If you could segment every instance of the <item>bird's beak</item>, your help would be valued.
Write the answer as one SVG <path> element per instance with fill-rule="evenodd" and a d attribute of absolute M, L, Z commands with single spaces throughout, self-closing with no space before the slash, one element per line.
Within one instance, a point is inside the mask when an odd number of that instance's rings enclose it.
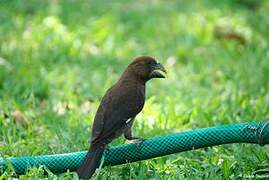
<path fill-rule="evenodd" d="M 152 67 L 152 71 L 150 75 L 151 78 L 166 78 L 167 76 L 167 72 L 165 68 L 164 68 L 162 64 L 158 63 L 156 64 Z"/>

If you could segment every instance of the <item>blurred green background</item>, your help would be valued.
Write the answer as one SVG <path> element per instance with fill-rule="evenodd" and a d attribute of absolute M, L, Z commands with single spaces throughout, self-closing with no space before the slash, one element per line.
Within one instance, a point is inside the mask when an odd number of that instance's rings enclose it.
<path fill-rule="evenodd" d="M 169 70 L 169 78 L 165 80 L 152 80 L 147 87 L 147 100 L 143 112 L 138 115 L 134 127 L 135 134 L 147 138 L 197 128 L 248 121 L 269 121 L 269 1 L 237 0 L 212 1 L 208 0 L 184 1 L 166 1 L 162 0 L 138 1 L 111 1 L 53 0 L 47 1 L 26 0 L 0 0 L 0 157 L 62 153 L 87 150 L 92 121 L 101 98 L 104 93 L 119 77 L 125 68 L 136 55 L 151 55 L 160 60 Z M 269 166 L 269 148 L 255 145 L 238 144 L 220 146 L 177 154 L 146 161 L 113 167 L 105 167 L 100 171 L 98 179 L 232 179 L 250 177 L 255 170 Z M 41 168 L 33 168 L 25 175 L 19 176 L 20 179 L 39 178 L 56 178 L 69 179 L 75 176 L 71 173 L 55 175 Z M 0 179 L 15 176 L 11 169 L 0 176 Z M 124 143 L 124 138 L 113 141 L 113 145 Z"/>

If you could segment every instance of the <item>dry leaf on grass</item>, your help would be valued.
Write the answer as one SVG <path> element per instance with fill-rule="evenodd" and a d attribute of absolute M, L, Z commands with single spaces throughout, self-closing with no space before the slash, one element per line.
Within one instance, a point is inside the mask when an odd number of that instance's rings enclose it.
<path fill-rule="evenodd" d="M 21 124 L 21 125 L 25 126 L 29 124 L 28 120 L 27 120 L 22 112 L 18 110 L 17 110 L 13 112 L 12 115 L 12 116 L 16 122 L 17 123 Z"/>

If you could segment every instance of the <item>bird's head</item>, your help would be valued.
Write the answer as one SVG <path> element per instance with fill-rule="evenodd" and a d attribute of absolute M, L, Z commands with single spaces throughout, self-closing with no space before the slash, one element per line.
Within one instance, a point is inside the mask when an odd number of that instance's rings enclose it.
<path fill-rule="evenodd" d="M 163 66 L 163 65 L 153 58 L 148 56 L 140 56 L 136 58 L 135 58 L 132 63 L 128 66 L 128 69 L 132 69 L 132 74 L 138 78 L 146 82 L 147 81 L 153 78 L 165 78 L 166 76 L 167 71 L 166 70 Z"/>

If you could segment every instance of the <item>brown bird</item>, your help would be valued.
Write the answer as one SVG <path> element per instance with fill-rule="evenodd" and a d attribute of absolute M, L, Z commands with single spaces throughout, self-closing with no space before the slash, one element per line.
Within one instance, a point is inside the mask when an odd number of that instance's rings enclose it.
<path fill-rule="evenodd" d="M 83 162 L 77 171 L 77 173 L 80 179 L 89 179 L 94 173 L 97 167 L 99 166 L 102 155 L 107 145 L 114 139 L 123 134 L 127 140 L 143 140 L 143 138 L 132 137 L 132 133 L 131 128 L 135 117 L 143 108 L 145 100 L 145 85 L 147 81 L 153 78 L 165 78 L 166 71 L 164 67 L 153 58 L 148 56 L 142 56 L 134 59 L 132 63 L 129 65 L 120 78 L 110 89 L 108 89 L 101 102 L 97 111 L 93 124 L 91 141 L 89 150 Z"/>

